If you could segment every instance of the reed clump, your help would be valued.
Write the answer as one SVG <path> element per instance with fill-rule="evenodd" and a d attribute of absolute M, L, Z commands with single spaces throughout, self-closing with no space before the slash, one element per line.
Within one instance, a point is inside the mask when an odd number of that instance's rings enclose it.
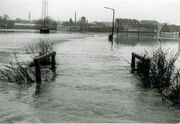
<path fill-rule="evenodd" d="M 35 57 L 41 56 L 52 52 L 53 52 L 54 48 L 53 50 L 54 44 L 52 41 L 48 40 L 44 40 L 40 39 L 41 40 L 37 43 L 31 44 L 30 43 L 26 49 L 26 53 L 30 55 L 33 60 Z"/>
<path fill-rule="evenodd" d="M 14 52 L 15 60 L 16 61 L 12 61 L 8 63 L 10 64 L 5 65 L 5 67 L 1 69 L 0 70 L 0 80 L 6 81 L 19 84 L 31 84 L 35 82 L 35 75 L 34 63 L 33 59 L 36 57 L 38 57 L 49 53 L 53 51 L 53 45 L 54 45 L 51 41 L 47 40 L 41 40 L 40 38 L 40 41 L 38 43 L 29 45 L 26 49 L 26 53 L 32 58 L 32 62 L 29 64 L 28 62 L 20 61 L 16 54 Z M 49 59 L 43 61 L 39 64 L 44 65 L 49 65 L 51 63 Z"/>
<path fill-rule="evenodd" d="M 167 50 L 163 50 L 160 46 L 159 48 L 151 50 L 151 52 L 147 52 L 147 50 L 143 56 L 150 59 L 151 60 L 149 72 L 149 79 L 148 81 L 151 87 L 156 88 L 158 89 L 163 96 L 177 104 L 180 104 L 180 70 L 177 70 L 175 66 L 175 62 L 176 62 L 180 54 L 180 50 L 179 50 L 174 54 L 169 54 L 171 53 Z M 139 64 L 142 65 L 142 63 Z"/>
<path fill-rule="evenodd" d="M 0 80 L 7 81 L 12 83 L 23 84 L 30 84 L 35 82 L 35 78 L 34 73 L 31 67 L 30 69 L 27 64 L 24 62 L 19 62 L 19 59 L 18 61 L 16 54 L 15 56 L 15 62 L 9 62 L 9 64 L 5 65 L 5 68 L 4 69 L 0 69 Z"/>
<path fill-rule="evenodd" d="M 26 49 L 26 53 L 30 55 L 31 58 L 33 59 L 37 57 L 42 56 L 49 53 L 53 52 L 54 43 L 49 40 L 45 40 L 39 39 L 41 40 L 37 43 L 33 44 L 29 44 L 27 48 Z M 44 65 L 49 65 L 51 63 L 49 57 L 48 59 L 41 61 L 41 63 L 39 64 Z M 32 62 L 31 61 L 30 66 L 34 66 L 34 62 Z"/>

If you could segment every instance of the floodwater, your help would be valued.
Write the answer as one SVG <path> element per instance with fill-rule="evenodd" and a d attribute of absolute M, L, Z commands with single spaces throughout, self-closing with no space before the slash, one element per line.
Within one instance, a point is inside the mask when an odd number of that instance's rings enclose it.
<path fill-rule="evenodd" d="M 146 49 L 160 45 L 153 36 L 140 36 L 138 39 L 136 35 L 128 35 L 126 34 L 121 36 L 118 43 L 111 44 L 107 39 L 108 34 L 98 33 L 70 33 L 61 32 L 50 34 L 26 33 L 0 33 L 0 65 L 1 67 L 13 58 L 12 52 L 16 52 L 21 59 L 25 59 L 25 49 L 27 45 L 39 41 L 39 39 L 49 39 L 55 43 L 55 49 L 57 53 L 56 59 L 57 61 L 56 77 L 51 80 L 42 84 L 41 94 L 35 94 L 35 84 L 30 87 L 22 87 L 6 82 L 0 81 L 0 122 L 57 122 L 103 122 L 101 123 L 110 122 L 173 122 L 175 123 L 180 122 L 180 108 L 173 106 L 168 102 L 165 102 L 156 90 L 143 87 L 141 79 L 131 73 L 130 70 L 131 52 L 141 52 Z M 166 48 L 175 49 L 179 48 L 179 41 L 173 41 L 167 40 L 160 43 Z"/>

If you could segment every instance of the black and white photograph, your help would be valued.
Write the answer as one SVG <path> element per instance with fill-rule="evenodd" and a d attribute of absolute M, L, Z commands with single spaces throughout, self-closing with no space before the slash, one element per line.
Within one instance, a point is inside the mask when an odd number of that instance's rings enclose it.
<path fill-rule="evenodd" d="M 0 123 L 86 123 L 172 123 L 176 124 L 180 123 L 180 12 L 180 0 L 0 0 Z"/>

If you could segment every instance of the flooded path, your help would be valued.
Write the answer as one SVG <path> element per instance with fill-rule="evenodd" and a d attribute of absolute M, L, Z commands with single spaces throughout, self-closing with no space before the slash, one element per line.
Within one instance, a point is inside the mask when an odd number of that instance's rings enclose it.
<path fill-rule="evenodd" d="M 56 72 L 57 74 L 55 80 L 42 84 L 42 93 L 38 95 L 34 95 L 35 85 L 29 88 L 24 89 L 14 85 L 15 84 L 9 84 L 5 82 L 1 82 L 0 87 L 0 122 L 74 122 L 103 122 L 101 123 L 110 122 L 180 122 L 180 112 L 179 108 L 174 107 L 163 101 L 162 98 L 156 90 L 152 89 L 143 88 L 141 80 L 130 73 L 129 63 L 120 58 L 124 58 L 130 62 L 132 51 L 137 51 L 141 48 L 142 50 L 144 46 L 140 44 L 136 45 L 131 45 L 123 44 L 111 46 L 111 44 L 107 40 L 107 34 L 82 34 L 78 37 L 74 34 L 68 34 L 69 36 L 73 35 L 74 37 L 63 43 L 63 38 L 51 39 L 56 42 L 55 48 L 57 52 L 57 56 L 56 58 L 58 63 Z M 22 48 L 23 42 L 17 47 Z M 6 63 L 7 60 L 3 59 Z M 178 43 L 174 43 L 175 46 Z M 4 63 L 2 59 L 1 63 Z"/>

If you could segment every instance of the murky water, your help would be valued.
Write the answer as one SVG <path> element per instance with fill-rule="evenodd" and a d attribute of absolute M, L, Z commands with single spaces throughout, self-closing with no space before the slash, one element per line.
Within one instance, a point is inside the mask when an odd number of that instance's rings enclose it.
<path fill-rule="evenodd" d="M 107 39 L 107 34 L 83 33 L 65 33 L 61 32 L 47 35 L 43 35 L 36 33 L 18 33 L 0 34 L 0 62 L 1 66 L 13 58 L 12 57 L 11 53 L 15 51 L 21 56 L 24 56 L 24 49 L 29 43 L 36 42 L 41 38 L 44 39 L 49 39 L 55 42 L 55 48 L 57 52 L 57 56 L 56 58 L 58 62 L 56 73 L 57 74 L 55 79 L 49 82 L 43 83 L 42 88 L 42 92 L 38 95 L 34 95 L 35 89 L 35 84 L 29 88 L 22 88 L 16 85 L 0 81 L 0 122 L 180 122 L 180 109 L 169 104 L 163 101 L 162 98 L 155 89 L 151 89 L 143 88 L 141 80 L 137 77 L 130 73 L 129 63 L 131 59 L 131 52 L 141 52 L 145 48 L 147 48 L 158 45 L 156 39 L 148 36 L 141 36 L 138 41 L 137 36 L 130 35 L 128 36 L 122 36 L 118 44 L 112 45 Z M 163 47 L 177 49 L 179 46 L 179 41 L 162 41 Z M 122 58 L 128 60 L 124 61 Z"/>

